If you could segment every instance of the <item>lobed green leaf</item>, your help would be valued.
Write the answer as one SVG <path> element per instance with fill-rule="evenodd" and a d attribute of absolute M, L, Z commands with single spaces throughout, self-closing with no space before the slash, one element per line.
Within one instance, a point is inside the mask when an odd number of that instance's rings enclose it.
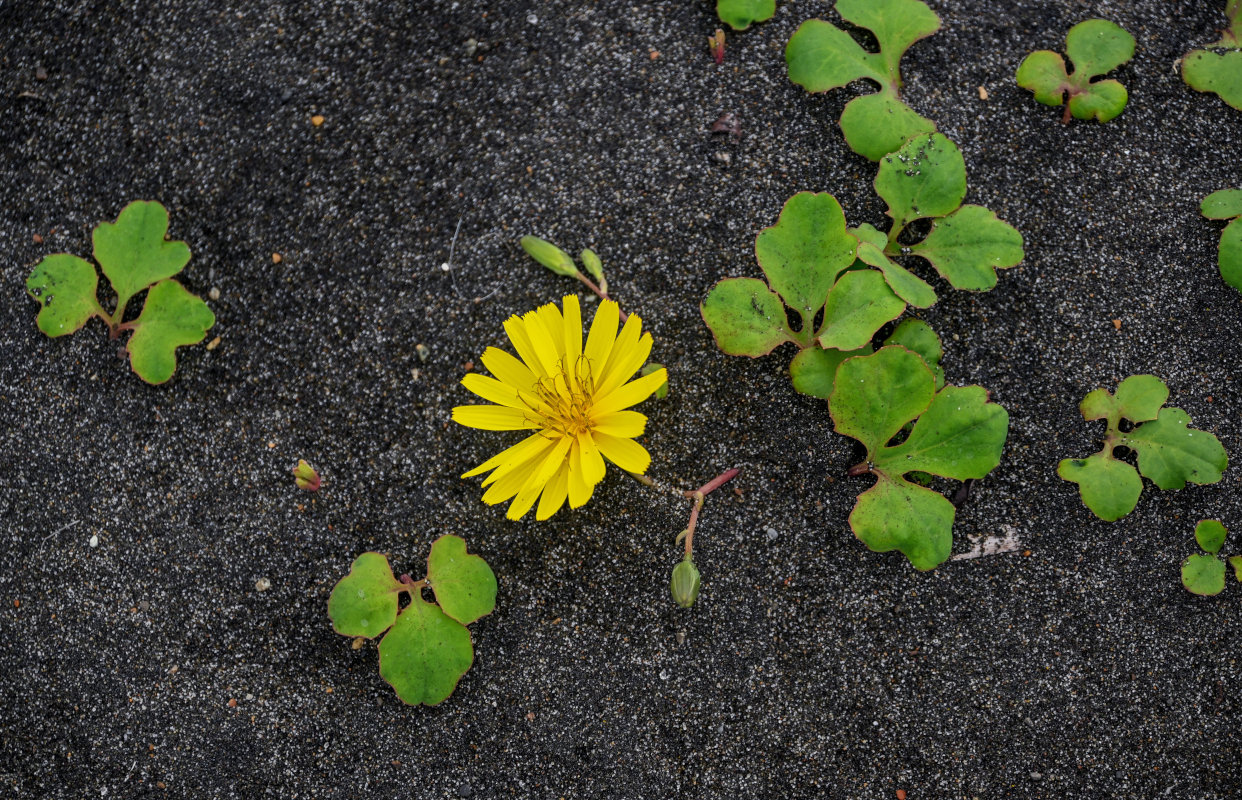
<path fill-rule="evenodd" d="M 848 33 L 822 20 L 812 19 L 804 22 L 792 36 L 786 48 L 786 59 L 790 80 L 813 93 L 823 92 L 844 86 L 861 78 L 868 78 L 882 84 L 886 82 L 887 76 L 880 56 L 866 52 Z"/>
<path fill-rule="evenodd" d="M 885 448 L 873 459 L 875 469 L 892 474 L 919 471 L 957 480 L 978 479 L 984 477 L 998 465 L 1008 429 L 1008 415 L 1005 409 L 997 404 L 989 402 L 986 390 L 979 386 L 957 387 L 949 386 L 940 391 L 930 406 L 918 419 L 906 440 L 898 446 Z"/>
<path fill-rule="evenodd" d="M 154 283 L 173 276 L 184 268 L 192 255 L 185 242 L 165 240 L 170 220 L 166 210 L 159 202 L 135 201 L 126 206 L 120 213 L 115 223 L 102 223 L 93 230 L 94 255 L 117 295 L 118 323 L 119 313 L 131 297 Z"/>
<path fill-rule="evenodd" d="M 340 580 L 333 589 L 328 602 L 328 613 L 336 632 L 345 636 L 375 638 L 393 625 L 397 618 L 399 595 L 404 586 L 394 578 L 387 556 L 374 552 L 365 552 L 355 559 L 348 575 Z"/>
<path fill-rule="evenodd" d="M 1186 589 L 1195 594 L 1203 596 L 1213 596 L 1223 591 L 1225 585 L 1226 569 L 1226 564 L 1214 555 L 1196 554 L 1188 557 L 1182 567 L 1182 582 Z"/>
<path fill-rule="evenodd" d="M 1227 530 L 1223 524 L 1216 520 L 1201 520 L 1196 524 L 1195 533 L 1196 541 L 1202 550 L 1208 553 L 1217 554 L 1223 546 L 1227 536 Z"/>
<path fill-rule="evenodd" d="M 859 349 L 867 345 L 883 325 L 899 316 L 905 309 L 905 303 L 890 289 L 881 273 L 875 270 L 847 271 L 830 290 L 825 308 L 824 325 L 817 340 L 823 348 L 849 351 Z"/>
<path fill-rule="evenodd" d="M 955 211 L 961 205 L 966 193 L 966 174 L 964 160 L 960 151 L 954 143 L 942 134 L 934 133 L 916 137 L 882 159 L 874 182 L 876 192 L 888 205 L 888 214 L 893 220 L 894 230 L 900 230 L 913 220 L 930 217 L 943 217 Z"/>
<path fill-rule="evenodd" d="M 1097 453 L 1085 459 L 1065 459 L 1060 462 L 1057 472 L 1062 479 L 1078 484 L 1082 502 L 1103 521 L 1114 521 L 1125 516 L 1134 510 L 1142 491 L 1142 481 L 1137 471 L 1130 465 L 1103 453 Z"/>
<path fill-rule="evenodd" d="M 897 346 L 885 346 L 869 356 L 861 356 L 846 360 L 838 367 L 835 390 L 830 398 L 830 411 L 837 432 L 860 441 L 867 449 L 868 461 L 875 462 L 879 452 L 906 424 L 926 411 L 932 405 L 936 392 L 934 375 L 918 354 Z"/>
<path fill-rule="evenodd" d="M 828 350 L 817 347 L 810 347 L 799 351 L 790 364 L 790 373 L 793 385 L 797 392 L 828 401 L 834 387 L 836 370 L 843 360 L 859 355 L 868 355 L 873 351 L 869 345 L 858 350 L 844 351 L 833 349 Z"/>
<path fill-rule="evenodd" d="M 1130 60 L 1134 55 L 1136 43 L 1134 37 L 1114 22 L 1101 19 L 1090 19 L 1077 24 L 1071 28 L 1066 37 L 1066 52 L 1074 67 L 1074 76 L 1081 76 L 1084 83 L 1091 77 L 1102 75 L 1115 69 Z"/>
<path fill-rule="evenodd" d="M 1196 91 L 1215 93 L 1226 103 L 1236 109 L 1242 110 L 1242 48 L 1218 52 L 1208 50 L 1196 50 L 1187 55 L 1182 62 L 1182 73 L 1184 81 Z"/>
<path fill-rule="evenodd" d="M 919 355 L 934 375 L 936 390 L 941 389 L 945 384 L 945 375 L 940 363 L 943 356 L 943 350 L 940 338 L 926 322 L 911 318 L 901 322 L 885 341 L 883 345 L 899 345 Z"/>
<path fill-rule="evenodd" d="M 1235 578 L 1240 582 L 1242 582 L 1242 556 L 1231 556 L 1228 560 L 1230 565 L 1234 567 L 1235 573 Z"/>
<path fill-rule="evenodd" d="M 1211 193 L 1201 203 L 1201 214 L 1210 219 L 1224 220 L 1242 216 L 1242 189 L 1225 189 Z"/>
<path fill-rule="evenodd" d="M 1086 421 L 1123 417 L 1137 423 L 1156 419 L 1170 393 L 1164 382 L 1154 375 L 1145 374 L 1128 377 L 1119 384 L 1115 395 L 1102 388 L 1093 391 L 1086 396 L 1079 407 Z"/>
<path fill-rule="evenodd" d="M 773 16 L 775 12 L 775 0 L 717 0 L 717 14 L 719 19 L 729 25 L 735 30 L 743 30 L 749 27 L 752 23 L 765 21 Z"/>
<path fill-rule="evenodd" d="M 937 271 L 958 290 L 984 291 L 992 289 L 997 283 L 996 270 L 1014 267 L 1024 259 L 1023 238 L 1017 230 L 1001 220 L 989 209 L 975 205 L 965 205 L 949 215 L 936 220 L 928 236 L 910 248 L 910 254 L 926 258 Z"/>
<path fill-rule="evenodd" d="M 874 486 L 859 496 L 848 520 L 858 539 L 875 552 L 900 551 L 917 570 L 931 570 L 948 559 L 952 547 L 952 528 L 956 509 L 950 501 L 936 492 L 901 479 L 891 480 L 882 476 Z"/>
<path fill-rule="evenodd" d="M 1063 103 L 1065 94 L 1069 93 L 1069 107 L 1065 122 L 1070 115 L 1081 120 L 1095 118 L 1104 123 L 1119 115 L 1125 107 L 1128 97 L 1125 87 L 1115 80 L 1092 81 L 1096 77 L 1117 68 L 1134 56 L 1135 39 L 1118 25 L 1107 20 L 1091 19 L 1073 26 L 1066 36 L 1066 52 L 1074 69 L 1070 73 L 1062 56 L 1050 51 L 1037 51 L 1027 56 L 1020 65 L 1015 77 L 1019 86 L 1033 92 L 1037 101 L 1047 105 L 1058 106 Z"/>
<path fill-rule="evenodd" d="M 27 292 L 40 306 L 37 322 L 38 329 L 51 338 L 72 333 L 82 327 L 92 316 L 103 314 L 96 297 L 98 278 L 94 266 L 79 257 L 68 254 L 54 254 L 46 257 L 37 265 L 26 281 Z"/>
<path fill-rule="evenodd" d="M 904 142 L 919 135 L 936 131 L 935 123 L 917 113 L 898 98 L 892 89 L 886 87 L 879 92 L 856 97 L 845 106 L 838 122 L 848 145 L 855 152 L 872 161 L 879 161 L 883 156 L 900 148 Z"/>
<path fill-rule="evenodd" d="M 1228 457 L 1217 437 L 1208 432 L 1187 428 L 1191 418 L 1185 411 L 1175 408 L 1160 409 L 1158 419 L 1142 424 L 1123 437 L 1122 442 L 1137 453 L 1139 471 L 1163 490 L 1180 490 L 1189 482 L 1197 484 L 1209 484 L 1218 482 L 1228 464 Z"/>
<path fill-rule="evenodd" d="M 401 700 L 409 705 L 436 705 L 447 698 L 473 663 L 473 649 L 469 633 L 465 627 L 445 614 L 438 606 L 425 601 L 415 592 L 410 604 L 397 618 L 391 629 L 379 645 L 379 669 L 381 677 L 392 686 Z"/>
<path fill-rule="evenodd" d="M 1110 79 L 1093 83 L 1080 92 L 1071 95 L 1069 103 L 1070 112 L 1075 118 L 1086 120 L 1094 118 L 1103 124 L 1121 114 L 1128 102 L 1128 92 L 1120 82 Z"/>
<path fill-rule="evenodd" d="M 484 559 L 477 555 L 468 554 L 465 541 L 456 535 L 443 535 L 433 543 L 428 561 L 427 581 L 444 613 L 461 624 L 468 625 L 493 611 L 495 607 L 497 588 L 496 576 Z"/>
<path fill-rule="evenodd" d="M 148 293 L 142 314 L 132 323 L 133 333 L 127 344 L 132 370 L 148 383 L 157 384 L 167 381 L 176 370 L 175 348 L 200 342 L 215 322 L 215 316 L 205 302 L 189 292 L 176 281 L 169 279 L 156 284 Z"/>
<path fill-rule="evenodd" d="M 899 63 L 906 50 L 917 41 L 937 32 L 941 26 L 941 19 L 921 0 L 838 0 L 835 7 L 844 20 L 870 30 L 875 35 L 887 69 L 895 84 L 899 86 Z"/>
<path fill-rule="evenodd" d="M 702 317 L 713 334 L 718 346 L 725 354 L 755 357 L 766 355 L 782 343 L 793 340 L 793 334 L 789 328 L 781 298 L 762 281 L 752 278 L 730 278 L 718 282 L 707 295 L 700 307 Z"/>
<path fill-rule="evenodd" d="M 1228 285 L 1242 292 L 1242 219 L 1235 219 L 1226 226 L 1221 237 L 1218 255 L 1218 263 L 1221 276 Z"/>
<path fill-rule="evenodd" d="M 756 240 L 756 256 L 772 290 L 780 295 L 784 303 L 806 317 L 812 317 L 822 308 L 839 274 L 853 263 L 858 241 L 847 231 L 844 214 L 839 203 L 832 195 L 825 193 L 799 192 L 786 202 L 775 225 L 761 231 Z"/>
<path fill-rule="evenodd" d="M 1051 51 L 1044 50 L 1030 53 L 1021 63 L 1016 74 L 1016 81 L 1020 87 L 1034 92 L 1036 101 L 1046 105 L 1059 106 L 1064 102 L 1064 94 L 1070 88 L 1069 77 L 1065 62 L 1061 55 Z"/>

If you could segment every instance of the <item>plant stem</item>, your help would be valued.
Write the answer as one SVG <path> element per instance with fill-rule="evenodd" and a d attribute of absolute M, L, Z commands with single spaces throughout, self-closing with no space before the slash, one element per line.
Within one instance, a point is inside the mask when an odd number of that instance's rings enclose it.
<path fill-rule="evenodd" d="M 398 591 L 404 591 L 409 592 L 412 596 L 428 585 L 427 580 L 414 581 L 408 573 L 404 573 L 398 579 L 402 586 Z"/>
<path fill-rule="evenodd" d="M 602 300 L 611 300 L 617 302 L 606 293 L 602 291 L 598 285 L 581 273 L 578 273 L 576 278 L 585 285 L 598 297 Z M 625 311 L 619 309 L 619 318 L 622 323 L 627 319 L 628 315 Z"/>
<path fill-rule="evenodd" d="M 688 525 L 686 530 L 685 541 L 685 555 L 688 560 L 692 556 L 693 538 L 699 515 L 705 500 L 706 495 L 723 485 L 740 473 L 740 469 L 733 468 L 721 474 L 704 485 L 697 490 L 685 492 L 685 496 L 694 500 Z"/>

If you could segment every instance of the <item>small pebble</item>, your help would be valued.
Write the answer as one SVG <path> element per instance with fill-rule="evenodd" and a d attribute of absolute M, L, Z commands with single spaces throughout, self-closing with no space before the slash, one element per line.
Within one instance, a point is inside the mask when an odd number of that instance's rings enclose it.
<path fill-rule="evenodd" d="M 233 698 L 230 698 L 227 704 L 229 708 L 237 708 L 237 700 Z"/>
<path fill-rule="evenodd" d="M 766 529 L 767 540 L 773 541 L 778 538 L 779 534 L 775 528 L 770 527 Z"/>
<path fill-rule="evenodd" d="M 282 102 L 286 102 L 292 98 L 293 93 L 291 89 L 286 89 L 280 94 L 280 99 Z"/>
<path fill-rule="evenodd" d="M 312 126 L 316 127 L 320 127 L 325 121 L 325 117 L 321 115 L 315 115 L 311 117 Z"/>
<path fill-rule="evenodd" d="M 456 793 L 459 798 L 470 798 L 473 794 L 473 788 L 467 783 L 463 783 L 457 787 Z"/>
<path fill-rule="evenodd" d="M 714 160 L 726 166 L 730 165 L 732 160 L 732 155 L 726 151 L 720 151 L 713 154 Z"/>
<path fill-rule="evenodd" d="M 35 72 L 35 77 L 37 81 L 46 81 L 48 77 L 48 74 L 46 70 L 43 66 L 37 66 Z"/>
<path fill-rule="evenodd" d="M 416 368 L 411 370 L 411 376 L 414 381 L 418 381 L 421 376 L 421 371 Z"/>
<path fill-rule="evenodd" d="M 351 645 L 351 649 L 355 650 L 359 650 L 364 646 L 366 641 L 364 637 L 357 637 L 352 640 Z"/>
<path fill-rule="evenodd" d="M 907 794 L 905 790 L 901 789 L 897 789 L 895 793 L 897 800 L 906 800 Z"/>
<path fill-rule="evenodd" d="M 469 38 L 464 44 L 465 53 L 467 57 L 473 57 L 476 53 L 478 51 L 479 45 L 478 41 L 473 38 Z"/>
<path fill-rule="evenodd" d="M 44 240 L 40 234 L 33 234 L 32 238 L 35 244 L 42 244 Z"/>
<path fill-rule="evenodd" d="M 978 89 L 978 93 L 979 99 L 984 101 L 988 100 L 989 95 L 985 87 L 979 85 Z"/>
<path fill-rule="evenodd" d="M 1043 777 L 1042 773 L 1038 772 L 1030 772 L 1029 775 L 1034 780 L 1041 780 Z"/>
<path fill-rule="evenodd" d="M 1120 330 L 1122 326 L 1122 319 L 1118 318 L 1111 320 L 1116 330 Z"/>
<path fill-rule="evenodd" d="M 144 612 L 149 610 L 151 606 L 149 601 L 144 599 L 138 602 L 138 608 Z"/>
<path fill-rule="evenodd" d="M 212 351 L 218 347 L 222 341 L 221 337 L 217 336 L 212 339 L 206 346 L 207 351 Z"/>
<path fill-rule="evenodd" d="M 273 253 L 271 257 L 273 264 L 280 264 L 283 260 L 280 253 Z"/>
<path fill-rule="evenodd" d="M 683 645 L 686 639 L 686 635 L 684 631 L 677 631 L 676 634 L 676 640 L 678 645 Z"/>
<path fill-rule="evenodd" d="M 213 286 L 209 291 L 209 298 L 213 301 L 218 301 L 221 295 L 219 288 Z"/>
<path fill-rule="evenodd" d="M 530 13 L 526 19 L 528 24 L 533 25 L 537 25 L 539 21 L 538 17 L 535 13 Z"/>
<path fill-rule="evenodd" d="M 271 583 L 269 579 L 264 576 L 256 581 L 255 587 L 258 592 L 265 592 L 271 588 Z"/>
<path fill-rule="evenodd" d="M 419 359 L 423 362 L 426 362 L 429 356 L 430 350 L 426 345 L 419 343 L 421 344 L 416 344 L 415 349 Z"/>
<path fill-rule="evenodd" d="M 99 544 L 99 539 L 97 535 L 92 535 L 89 540 L 89 546 L 92 548 L 97 548 Z"/>

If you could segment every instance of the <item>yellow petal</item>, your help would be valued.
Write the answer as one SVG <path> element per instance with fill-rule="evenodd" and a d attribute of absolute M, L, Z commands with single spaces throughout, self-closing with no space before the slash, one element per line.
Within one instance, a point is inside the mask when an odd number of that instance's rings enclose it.
<path fill-rule="evenodd" d="M 559 356 L 553 339 L 539 318 L 538 312 L 528 312 L 523 318 L 525 332 L 545 375 L 553 375 L 559 372 Z"/>
<path fill-rule="evenodd" d="M 518 355 L 537 379 L 547 374 L 527 333 L 526 325 L 523 319 L 516 316 L 512 316 L 504 322 L 503 326 Z"/>
<path fill-rule="evenodd" d="M 563 359 L 565 353 L 564 340 L 564 321 L 560 309 L 552 302 L 539 308 L 536 313 L 537 317 L 552 341 L 558 356 L 558 360 Z"/>
<path fill-rule="evenodd" d="M 599 483 L 604 477 L 606 473 L 606 467 L 598 448 L 590 434 L 583 433 L 578 435 L 577 439 L 581 452 L 581 460 L 583 479 L 587 485 L 593 486 Z"/>
<path fill-rule="evenodd" d="M 517 390 L 493 378 L 474 373 L 468 373 L 462 378 L 462 383 L 467 389 L 480 397 L 493 403 L 521 410 L 528 410 L 527 406 L 519 396 Z"/>
<path fill-rule="evenodd" d="M 645 472 L 651 461 L 650 455 L 643 447 L 632 440 L 627 438 L 620 438 L 597 432 L 594 436 L 595 441 L 604 457 L 626 471 L 640 474 Z"/>
<path fill-rule="evenodd" d="M 546 486 L 540 498 L 536 513 L 536 520 L 546 520 L 558 511 L 565 502 L 568 492 L 569 461 L 565 460 L 553 478 Z"/>
<path fill-rule="evenodd" d="M 524 460 L 530 457 L 526 451 L 540 450 L 551 445 L 551 441 L 541 433 L 535 433 L 513 446 L 494 456 L 475 468 L 463 474 L 461 478 L 469 478 L 492 470 L 506 463 Z"/>
<path fill-rule="evenodd" d="M 617 411 L 628 408 L 644 400 L 663 384 L 667 381 L 667 370 L 662 368 L 650 374 L 639 378 L 620 387 L 601 397 L 592 404 L 591 411 L 592 417 L 598 419 Z"/>
<path fill-rule="evenodd" d="M 542 439 L 543 443 L 535 443 L 499 465 L 484 479 L 481 485 L 485 488 L 516 472 L 526 476 L 530 474 L 548 451 L 556 442 L 544 432 L 537 434 Z M 524 486 L 524 480 L 518 487 Z"/>
<path fill-rule="evenodd" d="M 529 410 L 525 412 L 512 408 L 488 405 L 467 405 L 454 407 L 452 411 L 452 419 L 461 424 L 471 427 L 489 430 L 511 430 L 534 429 L 539 427 Z"/>
<path fill-rule="evenodd" d="M 582 353 L 582 320 L 579 300 L 576 295 L 568 295 L 563 298 L 564 313 L 563 317 L 565 362 L 567 367 L 572 367 Z"/>
<path fill-rule="evenodd" d="M 592 426 L 594 433 L 602 433 L 612 436 L 631 439 L 640 436 L 644 432 L 647 419 L 644 415 L 634 411 L 625 410 L 612 413 L 596 420 Z"/>
<path fill-rule="evenodd" d="M 597 384 L 601 378 L 616 336 L 620 309 L 614 301 L 603 301 L 596 313 L 587 340 L 584 352 L 593 378 Z"/>
<path fill-rule="evenodd" d="M 595 373 L 595 381 L 596 393 L 603 394 L 600 387 L 609 382 L 610 375 L 615 371 L 618 364 L 626 360 L 626 355 L 632 352 L 638 341 L 641 331 L 641 320 L 636 314 L 630 314 L 627 318 L 615 340 L 603 369 Z M 623 382 L 628 375 L 614 382 L 614 386 Z"/>
<path fill-rule="evenodd" d="M 540 452 L 533 457 L 514 463 L 504 465 L 492 473 L 484 483 L 491 483 L 482 498 L 485 503 L 492 505 L 508 500 L 518 494 L 528 482 L 531 475 L 541 461 L 544 453 Z"/>
<path fill-rule="evenodd" d="M 575 441 L 571 449 L 568 480 L 568 497 L 571 508 L 578 508 L 582 506 L 589 500 L 593 493 L 593 486 L 585 481 L 585 475 L 582 463 L 580 446 Z"/>
<path fill-rule="evenodd" d="M 649 357 L 652 346 L 652 338 L 650 334 L 644 334 L 638 341 L 623 350 L 620 337 L 611 357 L 602 383 L 597 383 L 596 394 L 602 398 L 623 384 L 639 370 Z"/>
<path fill-rule="evenodd" d="M 480 357 L 485 368 L 501 382 L 517 389 L 529 391 L 534 387 L 536 380 L 534 373 L 518 359 L 505 351 L 489 346 Z"/>
<path fill-rule="evenodd" d="M 559 468 L 566 463 L 571 441 L 567 438 L 561 438 L 529 476 L 526 483 L 518 493 L 506 513 L 508 519 L 517 520 L 526 514 L 554 476 Z"/>

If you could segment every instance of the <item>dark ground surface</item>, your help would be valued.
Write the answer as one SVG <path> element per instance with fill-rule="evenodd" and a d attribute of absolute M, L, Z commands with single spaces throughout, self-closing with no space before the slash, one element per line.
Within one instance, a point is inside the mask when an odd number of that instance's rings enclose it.
<path fill-rule="evenodd" d="M 961 146 L 969 169 L 970 195 L 1025 234 L 1027 259 L 986 295 L 942 290 L 927 318 L 945 340 L 949 382 L 984 384 L 1012 417 L 1005 459 L 958 514 L 956 552 L 968 550 L 967 535 L 1015 533 L 1027 550 L 915 572 L 898 554 L 870 554 L 845 524 L 864 479 L 841 478 L 858 453 L 832 430 L 825 406 L 791 391 L 786 351 L 757 362 L 719 354 L 696 309 L 709 286 L 726 275 L 757 275 L 752 240 L 797 190 L 834 192 L 852 224 L 884 222 L 870 163 L 848 151 L 834 122 L 852 90 L 812 98 L 786 80 L 782 47 L 802 19 L 836 16 L 827 2 L 783 2 L 774 20 L 730 38 L 724 68 L 710 62 L 705 38 L 717 25 L 709 2 L 287 2 L 224 10 L 218 2 L 9 2 L 0 3 L 0 320 L 0 796 L 23 798 L 685 797 L 974 798 L 1228 798 L 1242 794 L 1242 586 L 1205 600 L 1186 593 L 1177 578 L 1199 517 L 1242 528 L 1237 467 L 1216 486 L 1144 494 L 1135 513 L 1116 524 L 1098 522 L 1054 472 L 1058 459 L 1091 453 L 1102 426 L 1083 424 L 1075 406 L 1088 390 L 1149 370 L 1169 382 L 1172 402 L 1242 455 L 1239 382 L 1242 300 L 1215 272 L 1218 226 L 1197 215 L 1202 196 L 1242 182 L 1242 114 L 1182 85 L 1173 62 L 1222 26 L 1221 2 L 932 2 L 945 27 L 906 57 L 907 99 Z M 612 472 L 588 507 L 544 523 L 508 523 L 461 474 L 511 438 L 449 424 L 465 363 L 502 340 L 501 321 L 573 290 L 573 284 L 529 264 L 515 244 L 524 232 L 600 252 L 622 305 L 643 314 L 673 381 L 669 400 L 646 405 L 654 478 L 687 489 L 736 464 L 740 492 L 711 497 L 696 544 L 705 589 L 692 612 L 673 608 L 665 588 L 689 505 Z M 69 339 L 44 339 L 22 282 L 40 257 L 59 250 L 89 255 L 90 229 L 134 198 L 160 199 L 195 255 L 182 278 L 199 295 L 217 287 L 218 349 L 188 348 L 171 383 L 149 388 L 132 375 L 97 321 Z M 325 599 L 356 553 L 377 548 L 416 573 L 435 535 L 461 533 L 500 576 L 499 609 L 473 627 L 476 665 L 440 708 L 405 708 L 378 676 L 374 644 L 357 651 L 327 623 Z M 1060 47 L 1071 24 L 1098 14 L 1136 35 L 1139 53 L 1117 76 L 1131 88 L 1131 106 L 1111 124 L 1062 123 L 1011 80 L 1025 52 Z M 297 491 L 287 470 L 302 456 L 320 468 L 326 487 L 316 496 Z M 707 131 L 723 111 L 742 120 L 740 142 Z M 463 219 L 454 274 L 441 271 L 458 218 Z"/>

